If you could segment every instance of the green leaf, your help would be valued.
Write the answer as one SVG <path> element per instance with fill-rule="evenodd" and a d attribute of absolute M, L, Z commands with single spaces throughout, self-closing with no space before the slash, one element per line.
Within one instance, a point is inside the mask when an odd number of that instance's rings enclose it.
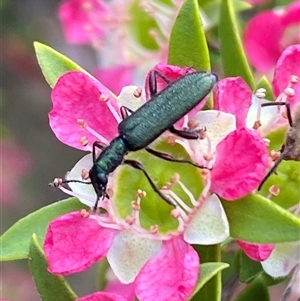
<path fill-rule="evenodd" d="M 129 27 L 132 35 L 138 42 L 140 44 L 144 47 L 151 50 L 157 50 L 159 49 L 158 45 L 153 36 L 151 36 L 150 31 L 153 30 L 159 31 L 159 28 L 154 18 L 142 8 L 141 8 L 139 0 L 134 0 L 129 9 L 128 13 L 130 17 Z"/>
<path fill-rule="evenodd" d="M 267 286 L 270 286 L 277 285 L 277 284 L 287 280 L 289 278 L 288 276 L 286 277 L 273 278 L 273 277 L 269 275 L 264 272 L 261 275 L 263 279 Z"/>
<path fill-rule="evenodd" d="M 215 275 L 205 282 L 201 289 L 194 293 L 192 301 L 196 301 L 200 299 L 203 301 L 217 301 L 221 299 L 222 284 L 221 277 L 221 273 L 217 272 Z M 200 256 L 202 264 L 207 263 L 221 263 L 221 249 L 219 244 L 215 245 L 205 246 L 197 245 L 193 245 L 194 248 Z M 199 277 L 201 281 L 201 279 L 202 275 Z"/>
<path fill-rule="evenodd" d="M 238 274 L 239 270 L 239 254 L 230 249 L 231 250 L 223 250 L 223 247 L 222 250 L 222 256 L 221 261 L 229 264 L 229 268 L 228 268 L 222 272 L 222 286 L 226 285 L 233 277 Z M 229 248 L 232 248 L 230 245 Z"/>
<path fill-rule="evenodd" d="M 220 48 L 223 67 L 225 77 L 231 77 L 240 76 L 247 82 L 249 86 L 253 89 L 254 85 L 254 81 L 252 73 L 245 55 L 241 40 L 239 33 L 239 29 L 232 2 L 231 0 L 221 0 L 221 6 L 219 28 Z"/>
<path fill-rule="evenodd" d="M 29 262 L 32 273 L 36 286 L 42 301 L 55 301 L 59 300 L 70 301 L 74 301 L 77 297 L 69 285 L 63 277 L 49 273 L 47 270 L 48 264 L 44 255 L 44 253 L 39 243 L 35 234 L 34 234 L 30 242 L 29 255 Z"/>
<path fill-rule="evenodd" d="M 249 282 L 263 272 L 262 266 L 261 266 L 260 262 L 254 261 L 249 258 L 243 251 L 241 251 L 239 252 L 240 260 L 240 267 L 239 278 L 241 282 Z"/>
<path fill-rule="evenodd" d="M 170 38 L 169 47 L 168 63 L 171 64 L 183 67 L 190 66 L 198 70 L 210 71 L 210 64 L 208 48 L 203 27 L 200 16 L 198 4 L 196 0 L 186 0 L 183 4 L 172 29 Z"/>
<path fill-rule="evenodd" d="M 271 152 L 271 150 L 279 151 L 284 143 L 286 134 L 287 128 L 286 126 L 279 126 L 281 127 L 277 127 L 276 130 L 273 131 L 267 134 L 266 139 L 270 140 L 270 142 L 268 148 Z"/>
<path fill-rule="evenodd" d="M 193 300 L 193 298 L 198 291 L 210 280 L 221 271 L 229 267 L 229 264 L 221 262 L 211 262 L 209 263 L 204 263 L 200 265 L 199 275 L 198 280 L 199 278 L 199 281 L 196 286 L 194 290 L 190 299 L 191 300 Z M 200 299 L 203 300 L 205 299 Z"/>
<path fill-rule="evenodd" d="M 261 243 L 270 243 L 291 242 L 299 240 L 300 222 L 299 218 L 298 218 L 291 213 L 266 198 L 256 194 L 252 194 L 235 201 L 230 201 L 222 200 L 222 203 L 228 218 L 230 226 L 230 232 L 232 237 L 250 242 Z"/>
<path fill-rule="evenodd" d="M 34 42 L 34 46 L 37 58 L 39 64 L 43 74 L 50 87 L 54 86 L 60 76 L 69 71 L 80 71 L 84 72 L 89 75 L 85 70 L 68 58 L 62 54 L 56 51 L 52 48 L 44 44 L 38 42 Z"/>
<path fill-rule="evenodd" d="M 264 74 L 259 80 L 255 87 L 254 91 L 255 91 L 260 88 L 263 88 L 267 91 L 265 92 L 266 96 L 265 99 L 270 100 L 275 100 L 273 92 L 273 89 L 271 84 L 268 79 Z"/>
<path fill-rule="evenodd" d="M 270 300 L 269 295 L 268 288 L 264 281 L 263 281 L 262 277 L 258 277 L 247 286 L 239 295 L 235 300 L 236 301 L 251 301 L 255 300 L 264 301 L 268 301 Z"/>
<path fill-rule="evenodd" d="M 42 208 L 28 215 L 17 222 L 1 236 L 0 241 L 1 261 L 6 261 L 28 258 L 29 243 L 33 234 L 35 232 L 40 243 L 43 243 L 45 234 L 49 223 L 54 219 L 69 212 L 76 211 L 87 207 L 74 198 L 70 198 L 65 200 L 57 202 Z"/>
<path fill-rule="evenodd" d="M 276 196 L 276 195 L 272 196 L 271 200 L 282 207 L 287 209 L 294 206 L 299 202 L 300 188 L 300 162 L 294 161 L 282 161 L 276 170 L 276 173 L 273 173 L 265 183 L 262 188 L 258 193 L 266 197 L 269 193 L 269 189 L 272 185 L 276 185 L 280 189 L 280 193 Z"/>

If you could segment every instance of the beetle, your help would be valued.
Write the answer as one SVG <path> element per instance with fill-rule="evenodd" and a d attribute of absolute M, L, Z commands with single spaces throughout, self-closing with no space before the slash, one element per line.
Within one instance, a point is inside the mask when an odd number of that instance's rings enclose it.
<path fill-rule="evenodd" d="M 123 120 L 119 123 L 118 128 L 119 135 L 111 141 L 108 146 L 98 141 L 94 142 L 92 151 L 93 165 L 89 172 L 90 183 L 77 180 L 67 180 L 52 184 L 56 187 L 63 183 L 75 182 L 79 183 L 92 184 L 97 196 L 97 198 L 94 208 L 96 210 L 99 200 L 109 196 L 105 193 L 108 181 L 108 175 L 114 171 L 120 164 L 126 164 L 136 169 L 141 170 L 148 180 L 154 191 L 163 199 L 172 206 L 173 204 L 156 186 L 140 162 L 134 160 L 124 159 L 124 156 L 130 152 L 144 149 L 153 155 L 157 156 L 168 161 L 188 163 L 200 168 L 204 167 L 191 161 L 177 159 L 168 154 L 157 151 L 147 146 L 167 130 L 181 137 L 189 139 L 197 139 L 198 135 L 195 131 L 179 130 L 175 129 L 174 124 L 203 100 L 211 91 L 215 85 L 218 79 L 216 75 L 212 73 L 200 71 L 189 72 L 189 68 L 186 74 L 171 83 L 164 75 L 153 69 L 149 74 L 149 88 L 151 99 L 135 111 L 133 111 L 125 107 L 121 107 L 120 110 Z M 157 93 L 157 77 L 159 77 L 168 84 L 164 89 Z M 101 153 L 97 156 L 97 148 L 101 149 Z"/>
<path fill-rule="evenodd" d="M 286 134 L 285 142 L 280 151 L 281 153 L 279 157 L 276 161 L 273 167 L 271 168 L 262 181 L 257 189 L 260 190 L 263 185 L 276 169 L 282 160 L 289 160 L 300 161 L 300 104 L 296 107 L 295 112 L 293 118 L 291 113 L 290 104 L 287 102 L 272 102 L 270 103 L 264 103 L 261 105 L 262 107 L 271 106 L 286 106 L 287 117 L 289 124 L 289 128 Z"/>

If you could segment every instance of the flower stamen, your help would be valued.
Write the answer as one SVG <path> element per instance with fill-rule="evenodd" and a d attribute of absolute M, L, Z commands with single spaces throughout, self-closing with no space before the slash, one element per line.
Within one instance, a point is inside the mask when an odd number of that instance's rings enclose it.
<path fill-rule="evenodd" d="M 94 136 L 101 142 L 102 142 L 108 145 L 109 143 L 109 141 L 97 132 L 90 127 L 84 119 L 78 119 L 77 122 L 78 124 Z M 84 139 L 84 136 L 83 136 L 80 140 Z"/>

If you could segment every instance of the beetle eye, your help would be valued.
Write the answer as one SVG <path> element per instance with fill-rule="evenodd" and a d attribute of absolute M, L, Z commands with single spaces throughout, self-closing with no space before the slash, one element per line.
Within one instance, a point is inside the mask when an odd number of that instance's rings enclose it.
<path fill-rule="evenodd" d="M 98 183 L 102 185 L 102 186 L 106 186 L 108 181 L 108 180 L 107 176 L 103 173 L 101 173 L 97 175 L 97 179 Z"/>

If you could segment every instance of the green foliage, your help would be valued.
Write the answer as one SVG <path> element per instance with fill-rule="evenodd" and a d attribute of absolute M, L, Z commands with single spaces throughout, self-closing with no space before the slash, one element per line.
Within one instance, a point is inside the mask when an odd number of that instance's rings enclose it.
<path fill-rule="evenodd" d="M 282 207 L 287 209 L 294 206 L 299 202 L 300 188 L 300 162 L 294 161 L 282 161 L 276 170 L 276 172 L 272 174 L 263 186 L 259 194 L 266 196 L 269 194 L 269 189 L 272 185 L 276 185 L 280 189 L 280 193 L 276 196 L 272 196 L 271 200 Z"/>
<path fill-rule="evenodd" d="M 140 0 L 133 1 L 129 10 L 129 14 L 131 18 L 129 25 L 132 34 L 138 42 L 140 44 L 146 48 L 152 50 L 158 50 L 159 48 L 154 38 L 150 34 L 150 30 L 158 30 L 159 28 L 154 18 L 144 11 L 140 6 L 140 2 Z"/>
<path fill-rule="evenodd" d="M 265 75 L 263 75 L 259 80 L 255 87 L 254 92 L 258 89 L 260 88 L 264 88 L 266 91 L 266 95 L 265 99 L 270 100 L 275 100 L 274 98 L 273 89 L 271 84 Z"/>
<path fill-rule="evenodd" d="M 199 300 L 197 296 L 196 295 L 206 283 L 210 280 L 216 275 L 223 270 L 229 267 L 230 266 L 226 263 L 220 262 L 207 262 L 209 263 L 204 263 L 200 265 L 199 275 L 198 279 L 199 279 L 190 299 L 188 299 L 192 301 L 195 300 Z M 202 296 L 201 300 L 205 301 L 202 294 L 200 293 Z M 207 300 L 211 300 L 213 299 L 209 299 Z"/>
<path fill-rule="evenodd" d="M 191 66 L 197 70 L 203 70 L 210 71 L 210 65 L 209 54 L 203 26 L 200 16 L 198 4 L 196 0 L 186 0 L 182 6 L 172 29 L 169 44 L 168 64 L 171 64 L 183 67 L 187 66 Z"/>
<path fill-rule="evenodd" d="M 202 301 L 216 301 L 220 300 L 222 288 L 221 275 L 220 271 L 214 274 L 209 280 L 205 282 L 201 289 L 193 295 L 193 301 L 198 301 L 200 297 Z M 202 264 L 207 263 L 214 263 L 221 262 L 221 255 L 220 244 L 205 246 L 197 245 L 193 245 L 194 248 L 198 253 L 201 260 Z M 229 266 L 225 263 L 226 267 Z"/>
<path fill-rule="evenodd" d="M 28 215 L 17 222 L 1 236 L 0 240 L 1 252 L 1 261 L 7 261 L 28 258 L 28 251 L 31 237 L 35 232 L 39 243 L 43 243 L 45 234 L 49 223 L 57 217 L 73 211 L 77 211 L 86 207 L 75 198 L 70 198 L 65 200 L 57 202 L 42 208 Z"/>
<path fill-rule="evenodd" d="M 34 42 L 34 46 L 37 58 L 39 64 L 43 74 L 50 87 L 54 87 L 55 84 L 60 76 L 69 71 L 80 71 L 84 72 L 88 74 L 85 70 L 68 58 L 67 57 L 48 46 L 38 42 Z"/>
<path fill-rule="evenodd" d="M 236 301 L 251 301 L 255 300 L 264 301 L 270 301 L 269 293 L 268 292 L 268 288 L 262 277 L 258 277 L 248 285 L 239 295 L 235 300 Z"/>
<path fill-rule="evenodd" d="M 243 251 L 240 251 L 239 254 L 240 263 L 239 280 L 242 282 L 249 282 L 263 272 L 262 266 L 261 266 L 260 262 L 254 261 L 249 258 Z"/>
<path fill-rule="evenodd" d="M 248 84 L 252 89 L 254 86 L 254 81 L 253 76 L 245 55 L 240 36 L 239 32 L 238 23 L 234 11 L 233 5 L 231 0 L 221 0 L 221 7 L 219 27 L 220 48 L 222 60 L 224 75 L 226 77 L 230 77 L 241 76 Z"/>
<path fill-rule="evenodd" d="M 44 253 L 41 247 L 35 234 L 34 234 L 30 242 L 29 255 L 29 262 L 31 270 L 36 286 L 41 298 L 41 300 L 46 301 L 58 301 L 56 300 L 72 301 L 76 300 L 77 296 L 72 290 L 69 285 L 63 277 L 58 275 L 51 274 L 47 269 L 48 264 L 45 257 Z"/>
<path fill-rule="evenodd" d="M 251 242 L 262 243 L 274 243 L 298 241 L 299 240 L 300 220 L 294 215 L 266 198 L 256 194 L 252 194 L 233 202 L 222 200 L 222 203 L 229 221 L 231 237 Z"/>

